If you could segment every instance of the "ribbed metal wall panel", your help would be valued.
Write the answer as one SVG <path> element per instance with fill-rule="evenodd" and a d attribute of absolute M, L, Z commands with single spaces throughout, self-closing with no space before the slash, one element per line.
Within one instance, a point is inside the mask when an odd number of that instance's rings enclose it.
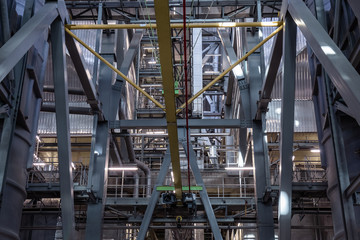
<path fill-rule="evenodd" d="M 300 53 L 306 46 L 306 40 L 301 31 L 300 32 L 298 28 L 297 34 L 297 38 L 296 47 L 297 53 Z M 273 38 L 264 44 L 263 50 L 264 52 L 265 66 L 267 66 L 269 62 L 270 55 L 273 42 L 274 38 Z M 264 38 L 268 37 L 272 32 L 276 30 L 276 28 L 274 27 L 264 27 L 262 28 L 262 32 L 263 38 Z M 278 21 L 278 18 L 264 18 L 263 21 L 264 22 Z"/>
<path fill-rule="evenodd" d="M 299 53 L 296 58 L 296 75 L 295 82 L 296 80 L 295 93 L 295 99 L 298 100 L 311 100 L 312 98 L 312 90 L 311 79 L 308 64 L 308 55 L 306 49 L 305 49 Z M 282 98 L 282 92 L 281 88 L 282 80 L 282 76 L 281 71 L 280 71 L 277 76 L 277 77 L 271 96 L 272 99 L 276 99 L 278 100 Z"/>
<path fill-rule="evenodd" d="M 69 115 L 70 125 L 70 134 L 73 135 L 88 135 L 92 134 L 93 118 L 93 116 L 83 115 L 79 115 L 71 114 Z M 39 124 L 38 129 L 38 134 L 41 135 L 55 135 L 56 133 L 56 124 L 55 113 L 44 112 L 40 112 Z"/>
<path fill-rule="evenodd" d="M 303 101 L 298 99 L 295 103 L 295 111 L 294 132 L 317 132 L 314 110 L 313 102 L 309 100 Z M 269 110 L 266 115 L 266 128 L 267 132 L 280 132 L 281 128 L 280 115 L 281 117 L 281 101 L 277 100 L 273 100 L 269 105 Z"/>

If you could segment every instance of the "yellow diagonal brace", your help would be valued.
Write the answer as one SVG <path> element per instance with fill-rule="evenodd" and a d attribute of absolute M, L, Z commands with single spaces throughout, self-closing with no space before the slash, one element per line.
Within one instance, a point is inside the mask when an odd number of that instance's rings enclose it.
<path fill-rule="evenodd" d="M 177 131 L 176 112 L 175 98 L 174 79 L 173 71 L 172 52 L 171 30 L 170 26 L 169 5 L 169 0 L 155 0 L 155 13 L 157 25 L 157 31 L 159 48 L 162 79 L 162 84 L 163 84 L 166 112 L 167 125 L 172 166 L 174 178 L 175 194 L 178 200 L 182 198 L 182 188 L 180 164 L 178 135 Z"/>
<path fill-rule="evenodd" d="M 161 108 L 161 109 L 165 111 L 165 107 L 160 103 L 152 97 L 145 91 L 140 87 L 137 85 L 126 76 L 122 73 L 116 68 L 106 60 L 99 54 L 91 48 L 80 39 L 73 33 L 69 30 L 70 29 L 65 28 L 65 31 L 71 36 L 88 50 L 94 55 L 98 58 L 105 64 L 119 75 L 131 85 L 143 94 L 149 99 L 157 106 Z"/>
<path fill-rule="evenodd" d="M 187 24 L 187 28 L 218 28 L 241 27 L 277 27 L 282 25 L 283 22 L 275 21 L 273 22 L 228 22 L 206 23 L 191 23 Z M 157 24 L 88 24 L 80 25 L 68 24 L 70 25 L 65 25 L 65 27 L 72 30 L 89 29 L 142 29 L 157 28 Z M 170 25 L 171 28 L 183 28 L 183 23 L 175 23 Z"/>
<path fill-rule="evenodd" d="M 192 97 L 188 100 L 188 104 L 192 103 L 194 100 L 207 90 L 212 86 L 218 81 L 221 79 L 235 67 L 247 58 L 259 48 L 270 39 L 283 29 L 283 25 L 282 25 L 278 28 L 272 33 L 258 44 L 251 50 L 247 53 L 241 58 L 233 64 L 227 69 L 218 76 L 202 89 L 198 92 Z M 182 110 L 186 105 L 186 103 L 183 103 L 176 112 L 177 113 L 181 112 Z"/>

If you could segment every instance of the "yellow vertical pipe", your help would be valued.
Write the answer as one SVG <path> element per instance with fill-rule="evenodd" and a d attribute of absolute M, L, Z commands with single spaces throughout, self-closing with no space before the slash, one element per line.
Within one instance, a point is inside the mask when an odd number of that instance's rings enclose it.
<path fill-rule="evenodd" d="M 155 0 L 155 13 L 157 25 L 158 45 L 159 43 L 160 60 L 162 79 L 166 110 L 167 127 L 168 131 L 169 141 L 171 159 L 174 178 L 175 194 L 178 200 L 182 198 L 182 188 L 180 164 L 179 151 L 179 146 L 176 117 L 175 93 L 172 54 L 172 47 L 171 34 L 169 10 L 169 0 Z"/>

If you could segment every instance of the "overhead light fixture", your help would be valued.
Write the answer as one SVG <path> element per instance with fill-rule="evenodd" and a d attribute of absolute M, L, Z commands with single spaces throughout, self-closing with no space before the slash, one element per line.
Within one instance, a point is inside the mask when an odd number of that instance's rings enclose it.
<path fill-rule="evenodd" d="M 313 153 L 319 153 L 320 151 L 320 149 L 311 149 L 310 151 Z"/>
<path fill-rule="evenodd" d="M 147 62 L 149 63 L 147 64 L 156 64 L 156 61 L 152 60 Z"/>
<path fill-rule="evenodd" d="M 47 164 L 43 162 L 35 162 L 34 161 L 33 166 L 44 166 Z"/>
<path fill-rule="evenodd" d="M 162 131 L 155 131 L 153 132 L 147 132 L 145 133 L 150 135 L 153 134 L 163 134 L 166 132 Z"/>
<path fill-rule="evenodd" d="M 136 167 L 109 167 L 111 168 L 107 168 L 111 171 L 135 171 L 139 169 Z"/>
<path fill-rule="evenodd" d="M 254 170 L 254 167 L 226 167 L 225 170 L 240 170 L 238 171 L 245 170 Z"/>
<path fill-rule="evenodd" d="M 220 72 L 216 71 L 205 71 L 204 74 L 220 74 Z"/>

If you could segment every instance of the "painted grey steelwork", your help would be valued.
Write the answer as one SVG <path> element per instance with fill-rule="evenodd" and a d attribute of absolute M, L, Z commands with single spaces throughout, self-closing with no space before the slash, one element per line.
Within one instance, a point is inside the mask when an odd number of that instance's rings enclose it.
<path fill-rule="evenodd" d="M 169 147 L 167 151 L 166 151 L 164 159 L 162 163 L 161 168 L 156 181 L 150 200 L 148 204 L 142 221 L 137 239 L 142 240 L 144 240 L 150 224 L 154 210 L 156 206 L 160 196 L 160 192 L 155 190 L 157 186 L 162 186 L 170 166 L 171 160 Z"/>
<path fill-rule="evenodd" d="M 352 150 L 354 146 L 358 146 L 358 142 L 357 138 L 359 129 L 358 125 L 353 118 L 350 122 L 348 117 L 342 115 L 344 114 L 336 114 L 334 108 L 336 104 L 335 97 L 330 80 L 322 68 L 317 69 L 318 60 L 314 57 L 309 58 L 309 65 L 311 70 L 315 88 L 314 89 L 314 105 L 316 109 L 317 122 L 322 161 L 323 166 L 326 166 L 328 182 L 328 189 L 327 194 L 330 200 L 332 211 L 332 216 L 334 228 L 334 239 L 359 239 L 355 217 L 355 209 L 352 198 L 348 199 L 346 190 L 349 185 L 349 177 L 355 177 L 354 174 L 358 174 L 358 156 L 353 155 Z M 325 14 L 322 1 L 316 0 L 311 6 L 314 13 L 317 17 L 320 24 L 326 29 L 328 25 L 326 22 Z M 313 55 L 309 48 L 309 57 Z M 351 164 L 351 168 L 347 168 L 347 164 Z"/>
<path fill-rule="evenodd" d="M 266 68 L 263 84 L 259 101 L 258 102 L 258 108 L 255 119 L 257 120 L 261 120 L 261 112 L 266 112 L 267 110 L 268 105 L 271 100 L 270 98 L 273 87 L 274 86 L 278 71 L 282 55 L 283 33 L 283 31 L 280 31 L 275 37 L 275 38 L 271 51 L 271 57 L 269 65 Z"/>
<path fill-rule="evenodd" d="M 66 45 L 73 63 L 74 63 L 75 68 L 82 86 L 84 90 L 84 92 L 87 97 L 87 101 L 90 105 L 93 110 L 96 111 L 100 111 L 100 109 L 97 97 L 95 86 L 91 78 L 91 76 L 86 66 L 86 64 L 81 52 L 80 44 L 76 41 L 68 34 L 66 34 Z"/>
<path fill-rule="evenodd" d="M 56 121 L 58 144 L 58 154 L 60 179 L 62 220 L 63 236 L 66 239 L 73 239 L 73 236 L 75 228 L 74 203 L 73 192 L 72 169 L 71 165 L 72 161 L 70 141 L 69 118 L 68 89 L 66 61 L 65 33 L 63 24 L 59 16 L 51 25 L 51 30 L 53 70 L 53 76 L 55 96 Z"/>
<path fill-rule="evenodd" d="M 359 24 L 360 24 L 360 2 L 356 0 L 349 0 L 347 1 L 348 3 L 351 7 L 357 19 Z M 341 1 L 336 1 L 339 2 Z"/>
<path fill-rule="evenodd" d="M 292 170 L 293 165 L 292 161 L 293 151 L 294 114 L 295 86 L 295 72 L 296 66 L 295 62 L 296 56 L 296 37 L 297 29 L 293 20 L 289 14 L 285 14 L 285 24 L 283 44 L 283 68 L 282 97 L 281 115 L 280 160 L 280 187 L 278 211 L 279 231 L 279 235 L 280 239 L 291 239 L 292 197 L 292 181 L 293 177 Z"/>
<path fill-rule="evenodd" d="M 222 44 L 226 53 L 227 53 L 227 58 L 230 64 L 231 65 L 235 63 L 238 59 L 235 52 L 234 48 L 232 46 L 230 39 L 229 33 L 225 30 L 223 30 L 219 29 L 218 31 L 221 41 Z M 249 89 L 241 86 L 243 85 L 239 83 L 238 85 L 240 88 L 240 94 L 242 105 L 243 110 L 240 110 L 244 112 L 244 119 L 251 119 L 250 114 L 250 104 L 248 104 L 249 100 Z M 245 80 L 244 73 L 243 74 L 242 66 L 240 64 L 232 70 L 232 74 L 233 73 L 235 78 L 238 82 L 243 81 Z M 226 97 L 232 99 L 232 93 L 228 93 Z M 227 88 L 230 89 L 230 85 L 233 82 L 229 80 L 229 84 Z"/>
<path fill-rule="evenodd" d="M 94 117 L 94 133 L 92 139 L 91 154 L 89 166 L 87 191 L 89 195 L 89 202 L 87 210 L 86 229 L 85 239 L 102 239 L 102 228 L 104 209 L 106 199 L 107 181 L 110 138 L 110 134 L 107 121 L 101 121 L 98 117 Z M 99 99 L 102 105 L 102 110 L 105 119 L 115 119 L 117 112 L 112 110 L 112 100 L 111 98 L 113 94 L 112 84 L 114 75 L 112 70 L 106 66 L 102 61 L 99 68 L 99 77 L 98 81 L 99 85 Z M 103 34 L 102 39 L 101 54 L 109 63 L 114 64 L 115 60 L 116 40 L 116 34 Z M 90 83 L 94 82 L 89 79 Z"/>
<path fill-rule="evenodd" d="M 315 18 L 305 4 L 300 0 L 294 0 L 289 2 L 288 10 L 299 28 L 302 32 L 310 46 L 319 60 L 347 105 L 353 112 L 358 123 L 360 123 L 360 112 L 356 110 L 360 104 L 360 84 L 359 86 L 360 79 L 359 75 L 348 60 Z"/>
<path fill-rule="evenodd" d="M 256 202 L 258 233 L 259 239 L 274 239 L 274 232 L 273 213 L 271 199 L 263 199 L 264 194 L 269 191 L 271 191 L 270 180 L 270 172 L 268 155 L 267 150 L 267 145 L 265 141 L 266 136 L 265 131 L 265 116 L 263 113 L 260 121 L 254 120 L 253 123 L 253 165 L 255 169 L 254 173 L 256 198 Z M 259 98 L 259 92 L 263 84 L 263 80 L 264 60 L 260 49 L 249 56 L 247 66 L 247 74 L 250 90 L 250 102 L 251 118 L 255 118 L 257 111 L 257 101 Z M 249 51 L 251 49 L 260 42 L 259 33 L 255 33 L 251 31 L 245 34 L 246 46 Z"/>
<path fill-rule="evenodd" d="M 0 49 L 0 83 L 5 77 L 9 73 L 24 55 L 31 47 L 42 35 L 48 28 L 50 23 L 56 18 L 58 14 L 57 10 L 57 3 L 53 2 L 49 2 L 42 7 L 19 31 L 14 34 L 10 40 L 5 43 Z"/>
<path fill-rule="evenodd" d="M 192 146 L 191 141 L 189 144 L 189 153 L 188 153 L 191 169 L 193 173 L 197 186 L 201 186 L 203 188 L 199 193 L 202 202 L 205 209 L 206 215 L 212 231 L 214 239 L 217 240 L 223 240 L 216 218 L 215 214 L 210 202 L 205 185 L 202 178 L 201 173 L 197 164 L 197 158 Z M 184 149 L 185 153 L 187 153 L 187 147 L 186 134 L 186 130 L 184 127 L 183 129 L 179 128 L 178 130 L 179 134 L 179 139 L 181 139 L 181 142 Z"/>
<path fill-rule="evenodd" d="M 201 129 L 210 128 L 232 128 L 249 127 L 253 126 L 251 122 L 245 120 L 235 119 L 189 119 L 189 128 L 197 128 Z M 121 128 L 128 129 L 162 129 L 167 127 L 166 119 L 139 119 L 135 120 L 123 120 L 113 121 L 109 122 L 109 128 L 116 129 L 123 129 Z M 179 127 L 185 127 L 185 119 L 177 119 L 177 123 Z"/>
<path fill-rule="evenodd" d="M 94 148 L 93 152 L 90 153 L 94 155 L 94 160 L 90 166 L 89 164 L 89 177 L 91 174 L 91 182 L 87 183 L 91 186 L 90 190 L 95 199 L 90 199 L 87 208 L 86 231 L 86 239 L 95 239 L 97 240 L 102 239 L 102 228 L 104 209 L 106 200 L 107 186 L 108 165 L 110 136 L 107 122 L 98 122 L 97 124 Z"/>
<path fill-rule="evenodd" d="M 228 6 L 255 6 L 257 1 L 258 0 L 235 0 L 237 1 L 229 0 L 217 0 L 216 2 L 209 0 L 200 0 L 196 1 L 186 0 L 186 7 L 208 7 L 213 6 L 211 7 Z M 154 1 L 143 2 L 131 1 L 126 1 L 118 2 L 113 1 L 113 2 L 103 2 L 104 8 L 139 8 L 141 5 L 143 8 L 148 7 L 154 8 Z M 87 8 L 96 7 L 100 3 L 97 1 L 65 1 L 67 5 L 67 8 L 73 9 L 80 8 Z M 270 5 L 275 3 L 279 7 L 281 3 L 281 0 L 267 1 L 269 0 L 261 0 L 261 3 L 265 5 L 269 3 Z M 169 4 L 170 7 L 180 7 L 179 1 L 175 0 L 176 1 L 170 1 Z"/>

